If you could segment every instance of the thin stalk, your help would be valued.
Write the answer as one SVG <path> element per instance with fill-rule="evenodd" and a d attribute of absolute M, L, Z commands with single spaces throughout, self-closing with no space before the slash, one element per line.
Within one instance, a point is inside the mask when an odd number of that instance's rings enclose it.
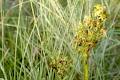
<path fill-rule="evenodd" d="M 18 21 L 17 26 L 16 34 L 15 45 L 15 51 L 14 56 L 15 54 L 14 59 L 14 80 L 16 80 L 16 66 L 17 58 L 17 54 L 18 42 L 19 30 L 20 23 L 21 15 L 22 4 L 20 4 L 21 2 L 21 0 L 19 0 L 19 5 L 20 3 L 19 8 L 19 12 L 18 19 L 17 23 Z"/>
<path fill-rule="evenodd" d="M 84 61 L 83 61 L 84 73 L 84 80 L 89 80 L 89 75 L 87 74 L 89 74 L 88 70 L 89 66 L 88 61 L 88 55 L 84 55 L 83 57 Z"/>

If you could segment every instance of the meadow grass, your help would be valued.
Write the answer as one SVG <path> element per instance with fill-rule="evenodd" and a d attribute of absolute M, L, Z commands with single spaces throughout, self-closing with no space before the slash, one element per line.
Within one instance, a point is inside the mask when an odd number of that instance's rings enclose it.
<path fill-rule="evenodd" d="M 50 68 L 49 67 L 49 63 L 52 62 L 51 59 L 53 56 L 58 57 L 62 54 L 72 60 L 72 64 L 69 66 L 72 66 L 67 73 L 63 76 L 62 80 L 84 80 L 83 78 L 84 70 L 83 72 L 82 56 L 78 54 L 78 53 L 71 45 L 78 25 L 79 25 L 80 21 L 82 21 L 85 15 L 90 15 L 94 5 L 97 4 L 101 4 L 106 6 L 108 14 L 108 19 L 105 24 L 107 30 L 107 37 L 102 39 L 97 45 L 96 47 L 91 50 L 89 62 L 89 80 L 120 80 L 120 24 L 120 1 L 118 0 L 0 0 L 0 80 L 60 80 L 60 79 L 56 72 Z"/>

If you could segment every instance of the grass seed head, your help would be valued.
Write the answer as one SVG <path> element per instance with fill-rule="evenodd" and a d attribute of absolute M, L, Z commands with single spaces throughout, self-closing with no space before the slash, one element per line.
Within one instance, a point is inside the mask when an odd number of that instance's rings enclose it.
<path fill-rule="evenodd" d="M 60 78 L 63 78 L 67 73 L 71 66 L 72 62 L 72 60 L 70 59 L 67 58 L 69 57 L 62 55 L 58 56 L 54 56 L 53 59 L 52 57 L 50 61 L 52 61 L 49 63 L 49 67 L 53 69 L 57 74 Z"/>
<path fill-rule="evenodd" d="M 99 4 L 97 4 L 96 6 L 95 4 L 92 14 L 94 15 L 90 16 L 85 16 L 82 22 L 80 23 L 83 25 L 79 25 L 78 33 L 77 31 L 73 41 L 74 48 L 76 48 L 76 49 L 79 53 L 88 54 L 92 47 L 93 49 L 97 43 L 98 42 L 106 35 L 106 31 L 103 26 L 103 22 L 107 19 L 107 15 L 106 12 L 105 7 Z"/>
<path fill-rule="evenodd" d="M 93 13 L 92 11 L 93 17 L 94 17 L 98 19 L 103 22 L 104 21 L 107 19 L 107 14 L 105 6 L 103 6 L 99 4 L 98 4 L 94 6 Z"/>

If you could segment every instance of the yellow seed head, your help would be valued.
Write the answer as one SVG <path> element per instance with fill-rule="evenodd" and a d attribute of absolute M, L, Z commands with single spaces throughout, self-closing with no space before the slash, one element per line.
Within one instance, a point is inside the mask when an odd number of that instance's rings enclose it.
<path fill-rule="evenodd" d="M 70 67 L 71 67 L 72 61 L 73 60 L 69 59 L 67 58 L 69 57 L 62 55 L 58 56 L 55 56 L 51 58 L 49 65 L 50 68 L 55 71 L 60 78 L 64 77 L 64 75 L 66 75 Z"/>
<path fill-rule="evenodd" d="M 94 47 L 95 47 L 95 46 L 100 39 L 106 35 L 106 32 L 103 27 L 103 23 L 107 18 L 106 10 L 105 10 L 104 6 L 103 6 L 99 4 L 97 4 L 96 6 L 95 4 L 92 14 L 94 15 L 90 16 L 85 16 L 82 22 L 81 21 L 81 25 L 79 25 L 79 27 L 78 31 L 77 31 L 73 41 L 74 47 L 79 53 L 89 53 L 89 50 Z"/>
<path fill-rule="evenodd" d="M 105 21 L 107 17 L 106 9 L 105 6 L 103 6 L 99 4 L 98 4 L 96 5 L 95 5 L 92 13 L 94 17 L 102 21 Z"/>

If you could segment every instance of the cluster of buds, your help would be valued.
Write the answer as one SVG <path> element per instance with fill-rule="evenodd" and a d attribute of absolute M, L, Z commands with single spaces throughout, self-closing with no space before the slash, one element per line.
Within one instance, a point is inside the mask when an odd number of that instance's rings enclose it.
<path fill-rule="evenodd" d="M 52 62 L 49 63 L 49 67 L 53 70 L 54 70 L 56 74 L 57 74 L 59 78 L 63 78 L 68 72 L 71 67 L 72 62 L 73 61 L 66 56 L 64 55 L 58 55 L 60 56 L 56 56 L 52 57 L 50 61 Z"/>
<path fill-rule="evenodd" d="M 107 12 L 106 14 L 106 8 L 105 7 L 100 5 L 101 4 L 98 4 L 94 6 L 94 9 L 92 14 L 94 15 L 92 16 L 98 19 L 103 22 L 104 21 L 107 19 L 107 14 L 106 16 Z"/>
<path fill-rule="evenodd" d="M 78 52 L 79 50 L 79 52 L 87 55 L 91 49 L 91 48 L 95 47 L 95 46 L 101 38 L 102 38 L 106 35 L 106 31 L 104 25 L 105 20 L 106 22 L 107 17 L 106 10 L 104 6 L 97 4 L 96 6 L 95 4 L 93 11 L 92 10 L 92 15 L 90 16 L 85 16 L 83 20 L 79 25 L 79 27 L 78 31 L 77 31 L 73 41 L 75 49 L 77 49 Z"/>

